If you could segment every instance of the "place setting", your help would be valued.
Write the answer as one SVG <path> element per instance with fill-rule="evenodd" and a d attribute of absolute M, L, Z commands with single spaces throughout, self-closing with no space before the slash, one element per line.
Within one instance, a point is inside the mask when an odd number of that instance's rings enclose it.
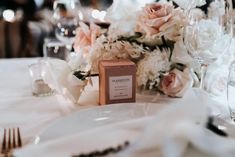
<path fill-rule="evenodd" d="M 234 50 L 234 0 L 162 0 L 158 1 L 152 0 L 143 1 L 139 0 L 88 1 L 78 0 L 55 0 L 50 2 L 39 4 L 42 8 L 46 3 L 51 10 L 45 9 L 41 15 L 51 27 L 40 27 L 52 32 L 44 33 L 44 38 L 31 38 L 40 42 L 39 47 L 40 55 L 36 57 L 27 55 L 26 58 L 0 59 L 0 73 L 6 75 L 0 75 L 3 89 L 0 93 L 0 128 L 1 156 L 29 157 L 33 156 L 80 157 L 175 157 L 231 157 L 235 155 L 235 104 L 234 89 L 235 73 Z M 8 14 L 4 14 L 2 19 L 8 22 L 13 23 L 26 15 L 16 10 L 13 15 L 12 21 L 7 20 L 11 14 L 11 10 L 6 10 Z M 34 28 L 36 19 L 31 20 L 29 16 L 30 21 L 28 25 Z"/>

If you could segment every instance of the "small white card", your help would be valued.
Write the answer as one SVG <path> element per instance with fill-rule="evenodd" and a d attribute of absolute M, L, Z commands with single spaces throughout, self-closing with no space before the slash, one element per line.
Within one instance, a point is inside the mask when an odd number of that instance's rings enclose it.
<path fill-rule="evenodd" d="M 132 80 L 132 75 L 128 75 L 126 76 L 117 76 L 109 77 L 109 92 L 110 100 L 128 99 L 132 98 Z"/>

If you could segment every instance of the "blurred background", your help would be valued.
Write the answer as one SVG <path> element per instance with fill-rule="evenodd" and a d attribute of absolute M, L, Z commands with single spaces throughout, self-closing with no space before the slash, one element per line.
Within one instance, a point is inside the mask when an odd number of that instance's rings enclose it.
<path fill-rule="evenodd" d="M 50 37 L 52 38 L 55 37 L 54 29 L 55 27 L 55 20 L 53 17 L 53 6 L 54 0 L 0 0 L 0 58 L 26 57 L 34 57 L 43 56 L 43 47 L 44 39 Z M 100 11 L 105 10 L 112 4 L 112 0 L 79 0 L 81 7 L 84 14 L 90 15 L 92 11 Z"/>
<path fill-rule="evenodd" d="M 43 56 L 43 46 L 45 38 L 58 38 L 55 33 L 58 26 L 58 20 L 56 23 L 55 10 L 59 10 L 59 14 L 61 14 L 65 11 L 70 10 L 65 8 L 64 4 L 56 6 L 59 7 L 55 9 L 55 0 L 0 0 L 0 58 L 27 57 L 36 57 Z M 77 9 L 82 14 L 79 15 L 79 19 L 87 22 L 92 21 L 99 22 L 103 22 L 104 15 L 108 7 L 112 4 L 113 0 L 73 0 L 78 1 L 79 5 Z M 72 30 L 75 26 L 65 26 L 66 27 L 61 28 L 59 34 L 66 35 L 62 32 L 66 29 L 71 29 L 72 34 L 66 34 L 71 36 L 61 37 L 64 38 L 70 39 L 74 38 L 74 29 Z M 155 0 L 131 0 L 140 3 Z M 68 0 L 59 0 L 61 1 L 68 2 Z M 234 4 L 235 0 L 231 0 Z M 66 20 L 65 24 L 68 24 Z"/>

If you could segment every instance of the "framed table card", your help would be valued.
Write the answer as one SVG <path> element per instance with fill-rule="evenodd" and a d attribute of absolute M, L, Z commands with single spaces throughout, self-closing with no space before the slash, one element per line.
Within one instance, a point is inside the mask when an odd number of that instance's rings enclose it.
<path fill-rule="evenodd" d="M 136 98 L 136 67 L 135 63 L 129 60 L 126 60 L 123 59 L 119 60 L 104 60 L 99 62 L 99 101 L 100 105 L 115 103 L 135 102 Z"/>

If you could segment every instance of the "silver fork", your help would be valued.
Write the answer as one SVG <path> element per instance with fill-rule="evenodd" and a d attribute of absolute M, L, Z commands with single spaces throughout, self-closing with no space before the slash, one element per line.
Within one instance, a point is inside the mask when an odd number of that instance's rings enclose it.
<path fill-rule="evenodd" d="M 4 133 L 2 143 L 2 147 L 1 152 L 4 156 L 5 157 L 12 157 L 12 150 L 16 148 L 18 148 L 22 146 L 22 142 L 21 138 L 20 129 L 18 128 L 10 128 L 12 129 L 8 128 L 10 129 L 4 129 Z"/>

